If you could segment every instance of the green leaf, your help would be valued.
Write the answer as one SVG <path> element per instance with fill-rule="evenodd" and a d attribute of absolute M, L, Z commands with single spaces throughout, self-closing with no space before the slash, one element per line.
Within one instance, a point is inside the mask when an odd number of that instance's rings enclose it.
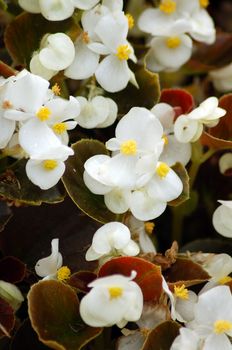
<path fill-rule="evenodd" d="M 57 203 L 63 201 L 65 194 L 64 188 L 59 189 L 57 185 L 48 190 L 42 190 L 37 186 L 34 185 L 28 178 L 25 171 L 26 160 L 21 160 L 16 162 L 13 166 L 4 173 L 0 175 L 0 195 L 7 200 L 15 202 L 14 201 L 31 205 L 41 205 L 42 202 L 49 203 Z"/>
<path fill-rule="evenodd" d="M 96 140 L 92 140 L 84 139 L 72 145 L 75 154 L 66 161 L 66 170 L 62 180 L 69 195 L 77 206 L 86 214 L 97 221 L 104 223 L 112 221 L 120 221 L 120 216 L 113 213 L 109 211 L 105 205 L 103 196 L 96 195 L 89 191 L 85 184 L 83 180 L 84 166 L 85 161 L 94 155 L 101 154 L 108 154 L 108 152 L 103 144 Z"/>
<path fill-rule="evenodd" d="M 172 168 L 174 170 L 181 180 L 183 184 L 183 190 L 180 196 L 176 199 L 172 201 L 168 202 L 168 205 L 173 206 L 177 206 L 183 203 L 189 199 L 189 178 L 188 173 L 184 166 L 180 163 L 176 163 Z"/>
<path fill-rule="evenodd" d="M 149 71 L 143 67 L 139 66 L 135 66 L 131 68 L 134 72 L 139 88 L 136 87 L 130 83 L 128 85 L 125 89 L 117 93 L 112 94 L 108 94 L 108 96 L 115 100 L 118 105 L 119 111 L 119 115 L 122 116 L 127 113 L 128 113 L 130 109 L 136 105 L 138 107 L 144 107 L 150 109 L 159 101 L 160 95 L 160 89 L 159 78 L 158 74 Z"/>
<path fill-rule="evenodd" d="M 140 350 L 170 350 L 172 344 L 174 340 L 179 334 L 179 330 L 180 326 L 178 323 L 171 321 L 167 321 L 163 323 L 162 323 L 155 328 L 155 329 L 150 332 L 146 340 L 142 349 Z"/>
<path fill-rule="evenodd" d="M 5 32 L 5 46 L 13 60 L 15 64 L 20 64 L 27 67 L 29 66 L 29 63 L 32 56 L 33 52 L 39 49 L 40 42 L 42 38 L 46 33 L 50 33 L 65 32 L 72 29 L 74 22 L 72 18 L 62 21 L 49 21 L 39 14 L 22 13 L 13 20 L 8 26 Z M 78 30 L 78 26 L 74 27 Z"/>
<path fill-rule="evenodd" d="M 51 348 L 59 350 L 79 350 L 92 339 L 98 336 L 102 332 L 102 328 L 92 328 L 83 323 L 79 314 L 79 302 L 75 292 L 71 287 L 63 283 L 53 280 L 47 280 L 34 284 L 28 294 L 28 303 L 29 315 L 33 329 L 35 330 L 38 335 L 40 341 Z"/>

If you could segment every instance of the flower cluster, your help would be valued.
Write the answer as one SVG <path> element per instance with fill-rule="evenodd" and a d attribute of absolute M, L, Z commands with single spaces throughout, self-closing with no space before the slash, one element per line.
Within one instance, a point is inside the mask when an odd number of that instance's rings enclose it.
<path fill-rule="evenodd" d="M 153 71 L 158 72 L 163 70 L 168 71 L 174 71 L 180 68 L 191 57 L 193 44 L 191 37 L 195 40 L 209 44 L 212 44 L 215 40 L 215 31 L 214 24 L 211 18 L 205 8 L 207 7 L 209 2 L 204 0 L 180 1 L 182 0 L 162 0 L 158 8 L 154 9 L 146 9 L 141 15 L 138 21 L 139 28 L 146 33 L 149 33 L 153 37 L 148 44 L 149 50 L 145 60 L 148 68 Z"/>

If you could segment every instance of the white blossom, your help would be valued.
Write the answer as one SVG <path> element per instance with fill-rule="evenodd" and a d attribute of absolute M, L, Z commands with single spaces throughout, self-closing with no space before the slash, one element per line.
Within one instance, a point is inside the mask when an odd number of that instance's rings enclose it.
<path fill-rule="evenodd" d="M 227 92 L 232 91 L 232 63 L 230 63 L 230 64 L 222 68 L 216 69 L 217 70 L 212 70 L 209 74 L 209 76 L 212 81 L 215 88 L 220 92 Z"/>
<path fill-rule="evenodd" d="M 232 169 L 232 153 L 226 153 L 222 155 L 219 160 L 219 169 L 221 174 L 225 174 L 227 171 Z"/>
<path fill-rule="evenodd" d="M 216 209 L 213 215 L 213 225 L 216 231 L 222 235 L 222 236 L 230 238 L 232 237 L 232 201 L 230 200 L 218 200 L 218 202 L 222 204 Z"/>
<path fill-rule="evenodd" d="M 9 303 L 11 306 L 15 311 L 18 310 L 24 300 L 24 298 L 19 288 L 13 284 L 2 280 L 0 280 L 0 297 Z"/>

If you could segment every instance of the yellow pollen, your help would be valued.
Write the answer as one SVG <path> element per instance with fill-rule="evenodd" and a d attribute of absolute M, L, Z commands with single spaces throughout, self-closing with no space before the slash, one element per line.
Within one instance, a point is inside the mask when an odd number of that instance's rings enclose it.
<path fill-rule="evenodd" d="M 219 280 L 218 281 L 219 284 L 223 285 L 232 281 L 232 277 L 228 276 L 226 276 L 224 277 Z"/>
<path fill-rule="evenodd" d="M 56 160 L 45 160 L 44 162 L 43 160 L 43 165 L 44 169 L 49 171 L 54 170 L 57 166 L 58 164 Z"/>
<path fill-rule="evenodd" d="M 109 287 L 108 289 L 110 296 L 111 299 L 114 299 L 122 296 L 123 292 L 123 288 L 118 286 L 111 286 L 113 287 Z"/>
<path fill-rule="evenodd" d="M 9 109 L 13 107 L 12 103 L 10 101 L 6 100 L 4 102 L 3 100 L 2 107 L 4 109 Z"/>
<path fill-rule="evenodd" d="M 169 141 L 168 142 L 168 137 L 165 135 L 164 134 L 162 138 L 164 142 L 164 145 L 168 145 Z"/>
<path fill-rule="evenodd" d="M 49 119 L 51 112 L 49 108 L 45 107 L 41 107 L 37 113 L 36 115 L 40 121 L 45 121 Z"/>
<path fill-rule="evenodd" d="M 160 162 L 160 163 L 156 169 L 156 173 L 160 176 L 158 177 L 164 178 L 166 177 L 170 170 L 170 168 L 166 163 L 162 162 Z"/>
<path fill-rule="evenodd" d="M 160 5 L 159 8 L 160 10 L 169 15 L 170 14 L 174 13 L 176 10 L 176 2 L 172 0 L 163 0 Z"/>
<path fill-rule="evenodd" d="M 137 144 L 135 140 L 130 140 L 123 142 L 121 145 L 120 150 L 122 154 L 127 155 L 136 155 L 137 151 Z"/>
<path fill-rule="evenodd" d="M 208 7 L 209 3 L 209 0 L 199 0 L 200 4 L 200 6 L 204 8 Z"/>
<path fill-rule="evenodd" d="M 128 24 L 129 28 L 130 29 L 134 27 L 134 19 L 132 15 L 128 13 L 127 15 L 126 13 L 126 16 L 128 20 Z"/>
<path fill-rule="evenodd" d="M 214 323 L 214 333 L 219 334 L 226 333 L 224 332 L 228 331 L 232 329 L 232 322 L 225 320 L 219 320 Z"/>
<path fill-rule="evenodd" d="M 188 300 L 189 296 L 189 292 L 187 288 L 186 290 L 184 283 L 183 285 L 179 287 L 180 286 L 174 286 L 174 295 L 179 298 L 181 299 Z"/>
<path fill-rule="evenodd" d="M 70 269 L 66 266 L 62 266 L 59 270 L 58 268 L 57 275 L 57 279 L 62 282 L 67 280 L 70 277 L 71 273 Z"/>
<path fill-rule="evenodd" d="M 119 60 L 128 60 L 131 53 L 131 50 L 128 45 L 120 45 L 119 47 L 118 45 L 116 56 L 117 56 Z"/>
<path fill-rule="evenodd" d="M 152 222 L 146 222 L 145 224 L 144 222 L 144 227 L 147 234 L 151 235 L 155 226 L 156 225 Z"/>
<path fill-rule="evenodd" d="M 53 85 L 52 88 L 52 92 L 57 96 L 59 96 L 61 94 L 61 90 L 58 84 L 57 83 Z"/>
<path fill-rule="evenodd" d="M 173 36 L 175 37 L 169 37 L 166 41 L 166 43 L 167 47 L 173 49 L 179 47 L 181 43 L 181 39 L 177 36 Z"/>
<path fill-rule="evenodd" d="M 88 44 L 90 42 L 90 38 L 89 37 L 88 32 L 83 32 L 82 35 L 82 41 L 86 44 Z"/>
<path fill-rule="evenodd" d="M 67 127 L 66 123 L 57 123 L 55 124 L 54 124 L 52 128 L 55 133 L 60 135 L 64 133 L 67 129 Z"/>

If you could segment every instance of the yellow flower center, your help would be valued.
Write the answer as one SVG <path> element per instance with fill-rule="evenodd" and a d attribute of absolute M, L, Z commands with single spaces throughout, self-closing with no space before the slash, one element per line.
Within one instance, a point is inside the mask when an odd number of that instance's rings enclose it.
<path fill-rule="evenodd" d="M 156 225 L 152 222 L 146 222 L 144 225 L 145 230 L 147 234 L 151 235 L 155 226 Z"/>
<path fill-rule="evenodd" d="M 71 273 L 70 269 L 66 266 L 62 266 L 57 272 L 57 279 L 62 282 L 67 280 L 70 277 Z"/>
<path fill-rule="evenodd" d="M 209 0 L 199 0 L 200 6 L 204 8 L 208 7 L 209 3 Z"/>
<path fill-rule="evenodd" d="M 188 300 L 189 296 L 189 292 L 187 288 L 186 290 L 184 283 L 182 286 L 174 286 L 174 295 L 179 298 L 184 300 Z"/>
<path fill-rule="evenodd" d="M 160 162 L 160 163 L 156 169 L 156 173 L 160 176 L 158 177 L 164 178 L 166 177 L 170 170 L 170 168 L 166 163 L 162 162 Z"/>
<path fill-rule="evenodd" d="M 122 154 L 127 155 L 136 155 L 137 151 L 137 144 L 135 140 L 128 140 L 124 142 L 123 142 L 120 147 L 120 150 Z"/>
<path fill-rule="evenodd" d="M 55 124 L 54 124 L 52 128 L 55 133 L 60 135 L 64 133 L 67 129 L 67 127 L 66 123 L 57 123 Z"/>
<path fill-rule="evenodd" d="M 123 288 L 118 286 L 111 286 L 113 287 L 109 287 L 108 289 L 110 296 L 111 299 L 114 299 L 122 296 L 123 292 Z"/>
<path fill-rule="evenodd" d="M 40 121 L 45 121 L 49 119 L 51 112 L 51 110 L 49 108 L 45 107 L 41 107 L 37 113 L 36 115 Z"/>
<path fill-rule="evenodd" d="M 134 26 L 134 19 L 132 15 L 128 13 L 127 15 L 126 13 L 126 15 L 128 22 L 129 29 L 133 28 Z"/>
<path fill-rule="evenodd" d="M 167 47 L 173 49 L 179 47 L 181 43 L 181 39 L 177 36 L 172 36 L 174 37 L 169 37 L 166 41 L 166 43 Z"/>
<path fill-rule="evenodd" d="M 169 15 L 170 14 L 174 13 L 176 10 L 176 2 L 172 0 L 163 0 L 160 5 L 159 8 L 160 10 Z"/>
<path fill-rule="evenodd" d="M 61 90 L 58 84 L 57 83 L 53 85 L 52 88 L 52 92 L 57 96 L 59 96 L 61 94 Z"/>
<path fill-rule="evenodd" d="M 214 323 L 214 333 L 219 334 L 226 333 L 224 332 L 228 331 L 232 329 L 232 322 L 225 320 L 219 320 Z"/>
<path fill-rule="evenodd" d="M 218 280 L 218 283 L 222 285 L 223 285 L 232 281 L 232 278 L 230 276 L 226 276 Z"/>
<path fill-rule="evenodd" d="M 116 56 L 117 56 L 119 60 L 128 60 L 131 53 L 131 50 L 128 45 L 120 45 L 119 47 L 118 45 Z"/>
<path fill-rule="evenodd" d="M 43 166 L 45 170 L 49 171 L 53 170 L 57 167 L 58 163 L 56 160 L 46 160 L 44 161 L 43 162 Z"/>
<path fill-rule="evenodd" d="M 89 37 L 88 32 L 83 32 L 82 35 L 82 41 L 86 44 L 88 44 L 90 42 L 90 38 Z"/>
<path fill-rule="evenodd" d="M 169 141 L 168 142 L 168 137 L 165 135 L 163 135 L 162 140 L 164 141 L 164 145 L 168 145 Z"/>
<path fill-rule="evenodd" d="M 13 107 L 12 103 L 10 101 L 6 100 L 4 102 L 3 100 L 2 107 L 4 109 L 9 109 Z"/>

